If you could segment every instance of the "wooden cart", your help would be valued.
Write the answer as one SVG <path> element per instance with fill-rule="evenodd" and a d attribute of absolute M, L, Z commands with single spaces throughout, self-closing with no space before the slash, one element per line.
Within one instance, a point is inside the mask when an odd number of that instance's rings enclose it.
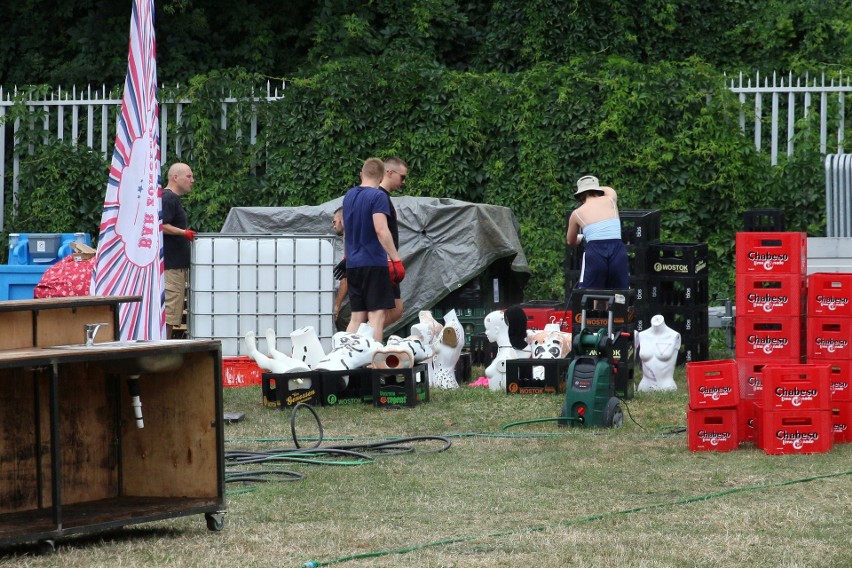
<path fill-rule="evenodd" d="M 118 343 L 118 304 L 139 299 L 135 297 L 82 297 L 0 302 L 0 545 L 37 541 L 52 549 L 56 538 L 109 528 L 204 513 L 210 530 L 222 530 L 225 509 L 220 341 L 184 340 Z M 137 425 L 131 401 L 130 384 L 139 387 L 144 427 Z M 85 346 L 85 324 L 109 323 L 96 334 L 94 346 Z"/>

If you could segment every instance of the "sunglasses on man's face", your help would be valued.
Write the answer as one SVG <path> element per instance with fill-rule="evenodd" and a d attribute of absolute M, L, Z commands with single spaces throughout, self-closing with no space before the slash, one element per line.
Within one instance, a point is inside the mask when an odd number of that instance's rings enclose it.
<path fill-rule="evenodd" d="M 406 181 L 407 175 L 400 174 L 400 173 L 395 170 L 387 170 L 394 173 L 395 173 L 399 176 L 401 181 L 404 182 Z"/>

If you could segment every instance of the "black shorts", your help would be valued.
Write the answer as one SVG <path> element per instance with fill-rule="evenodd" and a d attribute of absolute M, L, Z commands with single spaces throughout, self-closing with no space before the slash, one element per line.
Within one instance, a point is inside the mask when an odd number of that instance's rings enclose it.
<path fill-rule="evenodd" d="M 380 267 L 363 267 L 347 269 L 348 293 L 352 312 L 367 312 L 395 308 L 395 299 L 393 287 L 387 266 Z"/>

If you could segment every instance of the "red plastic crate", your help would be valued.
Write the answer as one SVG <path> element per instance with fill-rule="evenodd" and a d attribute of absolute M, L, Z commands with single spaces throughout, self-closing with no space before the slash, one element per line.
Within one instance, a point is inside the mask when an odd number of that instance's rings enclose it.
<path fill-rule="evenodd" d="M 831 405 L 831 432 L 833 436 L 832 441 L 837 444 L 852 442 L 852 401 L 845 401 L 843 402 L 836 402 Z"/>
<path fill-rule="evenodd" d="M 767 363 L 768 359 L 763 356 L 758 358 L 737 358 L 738 372 L 740 384 L 740 399 L 755 400 L 760 401 L 763 395 L 764 375 L 763 371 Z"/>
<path fill-rule="evenodd" d="M 741 232 L 736 234 L 736 270 L 737 274 L 748 273 L 765 273 L 802 275 L 806 274 L 807 254 L 807 234 L 803 232 Z"/>
<path fill-rule="evenodd" d="M 739 400 L 739 383 L 737 362 L 731 359 L 697 362 L 689 362 L 685 364 L 686 369 L 689 407 L 693 409 L 714 408 L 737 408 Z"/>
<path fill-rule="evenodd" d="M 852 359 L 852 318 L 846 317 L 812 317 L 807 319 L 807 336 L 806 353 L 809 361 L 814 360 L 827 361 Z"/>
<path fill-rule="evenodd" d="M 772 362 L 794 363 L 801 362 L 804 351 L 804 334 L 802 325 L 803 319 L 799 317 L 780 317 L 776 316 L 756 317 L 737 317 L 735 325 L 736 339 L 736 359 L 761 357 L 770 358 Z"/>
<path fill-rule="evenodd" d="M 757 433 L 758 446 L 767 454 L 798 454 L 821 453 L 830 451 L 833 443 L 832 420 L 832 410 L 802 411 L 798 412 L 784 411 L 770 411 L 758 406 Z"/>
<path fill-rule="evenodd" d="M 796 365 L 768 364 L 764 369 L 764 384 L 762 400 L 762 406 L 767 411 L 779 411 L 830 410 L 830 391 L 829 382 L 830 366 L 826 364 L 800 364 Z"/>
<path fill-rule="evenodd" d="M 826 362 L 830 367 L 830 373 L 829 377 L 831 397 L 831 401 L 852 401 L 852 387 L 849 386 L 852 381 L 852 360 L 846 360 L 844 361 L 834 361 Z"/>
<path fill-rule="evenodd" d="M 739 436 L 740 442 L 756 442 L 756 438 L 757 426 L 756 422 L 757 418 L 757 407 L 758 403 L 754 400 L 748 399 L 741 399 L 737 409 L 738 413 Z"/>
<path fill-rule="evenodd" d="M 807 290 L 805 277 L 798 275 L 766 274 L 762 273 L 748 273 L 736 275 L 736 308 L 738 317 L 747 316 L 798 316 L 805 315 Z"/>
<path fill-rule="evenodd" d="M 832 404 L 832 423 L 833 443 L 845 443 L 852 442 L 852 401 L 841 401 Z"/>
<path fill-rule="evenodd" d="M 254 360 L 246 356 L 239 357 L 224 357 L 222 360 L 222 379 L 224 387 L 232 387 L 255 386 L 260 385 L 262 372 Z"/>
<path fill-rule="evenodd" d="M 852 273 L 814 273 L 808 276 L 808 313 L 813 316 L 838 317 L 852 317 Z"/>
<path fill-rule="evenodd" d="M 687 428 L 688 446 L 690 451 L 730 451 L 738 448 L 739 443 L 738 418 L 736 409 L 702 409 L 698 410 L 687 408 Z"/>

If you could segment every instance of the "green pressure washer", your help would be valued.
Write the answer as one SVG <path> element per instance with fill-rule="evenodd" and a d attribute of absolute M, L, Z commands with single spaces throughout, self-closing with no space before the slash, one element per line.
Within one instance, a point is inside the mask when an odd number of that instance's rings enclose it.
<path fill-rule="evenodd" d="M 619 400 L 615 395 L 615 386 L 613 376 L 613 310 L 614 296 L 598 295 L 584 295 L 581 302 L 582 308 L 581 331 L 573 337 L 572 344 L 573 359 L 569 366 L 566 377 L 566 394 L 561 413 L 562 420 L 558 422 L 560 426 L 621 427 L 623 420 L 623 412 Z M 592 331 L 586 328 L 586 313 L 589 302 L 606 301 L 608 308 L 608 320 L 606 329 Z"/>

